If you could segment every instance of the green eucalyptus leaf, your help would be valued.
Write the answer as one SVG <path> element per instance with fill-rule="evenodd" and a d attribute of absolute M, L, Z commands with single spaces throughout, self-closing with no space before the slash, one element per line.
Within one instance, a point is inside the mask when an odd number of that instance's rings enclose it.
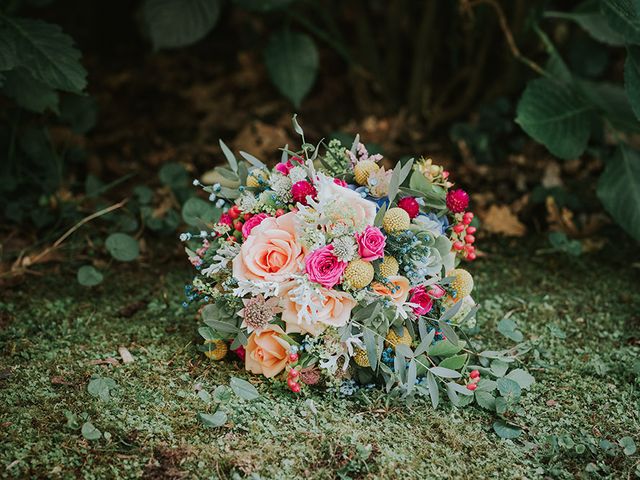
<path fill-rule="evenodd" d="M 82 425 L 81 432 L 82 436 L 86 439 L 92 441 L 100 439 L 102 436 L 102 432 L 95 427 L 91 422 L 87 421 Z"/>
<path fill-rule="evenodd" d="M 500 333 L 506 337 L 516 342 L 521 342 L 523 339 L 523 334 L 517 329 L 517 325 L 512 319 L 508 318 L 503 318 L 498 324 L 497 328 Z"/>
<path fill-rule="evenodd" d="M 124 233 L 114 233 L 108 236 L 104 245 L 113 258 L 119 261 L 127 262 L 135 260 L 139 255 L 139 242 L 129 235 Z"/>
<path fill-rule="evenodd" d="M 111 390 L 115 389 L 117 386 L 116 382 L 113 379 L 104 377 L 96 377 L 91 379 L 87 387 L 88 393 L 93 396 L 98 398 L 104 401 L 109 401 L 111 397 Z"/>
<path fill-rule="evenodd" d="M 522 389 L 528 389 L 535 382 L 535 378 L 525 370 L 521 369 L 516 369 L 511 371 L 507 374 L 505 378 L 507 378 L 517 382 Z"/>
<path fill-rule="evenodd" d="M 429 372 L 439 377 L 446 378 L 460 378 L 463 376 L 458 372 L 449 368 L 445 368 L 438 366 L 429 368 Z"/>
<path fill-rule="evenodd" d="M 438 366 L 451 369 L 453 370 L 457 370 L 463 367 L 468 358 L 468 354 L 459 354 L 461 355 L 456 355 L 446 358 L 440 362 Z"/>
<path fill-rule="evenodd" d="M 198 413 L 198 417 L 201 422 L 207 427 L 212 428 L 217 428 L 223 426 L 227 421 L 227 414 L 223 411 L 219 410 L 212 414 L 202 413 Z"/>
<path fill-rule="evenodd" d="M 460 351 L 464 348 L 466 342 L 461 341 L 456 345 L 446 340 L 440 340 L 435 343 L 427 348 L 427 354 L 430 356 L 434 356 L 445 357 L 457 354 Z"/>
<path fill-rule="evenodd" d="M 237 377 L 232 377 L 230 381 L 230 386 L 234 393 L 239 397 L 245 400 L 253 400 L 259 397 L 259 393 L 255 387 L 252 384 L 245 380 Z"/>
<path fill-rule="evenodd" d="M 512 404 L 516 402 L 520 399 L 521 393 L 521 388 L 519 384 L 514 380 L 510 379 L 506 377 L 501 377 L 497 381 L 498 390 L 508 403 Z"/>
<path fill-rule="evenodd" d="M 515 426 L 510 425 L 503 420 L 498 420 L 493 423 L 493 428 L 498 436 L 504 439 L 514 439 L 521 435 L 521 429 Z"/>
<path fill-rule="evenodd" d="M 220 210 L 216 208 L 212 202 L 196 197 L 191 197 L 183 204 L 181 213 L 184 221 L 191 226 L 203 226 L 215 222 L 220 215 Z"/>
<path fill-rule="evenodd" d="M 90 265 L 84 265 L 79 268 L 77 272 L 77 280 L 80 285 L 87 287 L 91 287 L 95 286 L 99 284 L 103 281 L 103 274 L 94 267 Z"/>
<path fill-rule="evenodd" d="M 438 407 L 439 401 L 439 389 L 436 380 L 434 376 L 431 372 L 427 372 L 427 383 L 429 391 L 431 401 L 434 409 Z"/>
<path fill-rule="evenodd" d="M 476 390 L 475 395 L 476 400 L 478 404 L 483 408 L 490 411 L 495 411 L 496 407 L 496 400 L 493 394 L 486 391 L 482 391 Z"/>

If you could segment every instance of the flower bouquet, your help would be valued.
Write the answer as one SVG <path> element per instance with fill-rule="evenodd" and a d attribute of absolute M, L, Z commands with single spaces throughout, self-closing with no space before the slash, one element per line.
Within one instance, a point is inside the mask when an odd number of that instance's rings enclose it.
<path fill-rule="evenodd" d="M 333 386 L 343 394 L 352 394 L 363 385 L 377 384 L 405 400 L 424 394 L 436 405 L 443 390 L 456 405 L 472 402 L 477 388 L 492 398 L 497 383 L 488 379 L 484 387 L 480 377 L 491 361 L 512 362 L 508 352 L 474 353 L 469 341 L 459 338 L 475 324 L 476 305 L 471 295 L 474 285 L 472 275 L 458 264 L 476 259 L 474 215 L 468 210 L 469 194 L 454 186 L 447 171 L 426 158 L 398 162 L 393 169 L 384 168 L 381 154 L 370 154 L 357 136 L 350 149 L 337 140 L 310 145 L 294 116 L 294 127 L 303 139 L 300 151 L 282 148 L 280 161 L 272 168 L 244 151 L 240 160 L 220 141 L 229 166 L 217 168 L 195 183 L 208 193 L 212 208 L 203 209 L 200 234 L 183 233 L 181 239 L 198 275 L 185 288 L 189 302 L 200 302 L 202 350 L 209 359 L 221 360 L 231 351 L 251 373 L 285 382 L 291 391 L 300 392 L 312 385 Z"/>

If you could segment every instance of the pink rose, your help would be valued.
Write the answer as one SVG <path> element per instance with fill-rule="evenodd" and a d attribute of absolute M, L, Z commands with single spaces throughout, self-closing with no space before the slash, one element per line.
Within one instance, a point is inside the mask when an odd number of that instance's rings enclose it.
<path fill-rule="evenodd" d="M 409 293 L 410 297 L 409 302 L 417 305 L 411 308 L 416 315 L 424 315 L 430 311 L 433 307 L 434 299 L 442 298 L 446 293 L 443 288 L 437 285 L 433 285 L 428 289 L 424 286 L 420 285 L 420 286 L 412 288 Z"/>
<path fill-rule="evenodd" d="M 242 229 L 242 234 L 245 239 L 250 235 L 253 228 L 259 225 L 264 219 L 270 216 L 264 213 L 259 213 L 251 217 L 243 224 Z"/>
<path fill-rule="evenodd" d="M 295 230 L 295 213 L 290 212 L 277 218 L 270 217 L 263 219 L 259 225 L 254 227 L 252 233 L 244 242 L 239 253 L 233 260 L 233 276 L 238 280 L 285 281 L 301 271 L 304 252 Z"/>
<path fill-rule="evenodd" d="M 356 238 L 358 245 L 359 256 L 365 261 L 372 261 L 383 257 L 386 238 L 378 227 L 367 226 L 363 232 L 356 234 Z"/>
<path fill-rule="evenodd" d="M 318 283 L 327 288 L 332 288 L 339 283 L 346 268 L 348 263 L 344 261 L 340 261 L 333 252 L 333 245 L 329 245 L 320 248 L 314 251 L 305 258 L 306 272 L 310 280 Z"/>

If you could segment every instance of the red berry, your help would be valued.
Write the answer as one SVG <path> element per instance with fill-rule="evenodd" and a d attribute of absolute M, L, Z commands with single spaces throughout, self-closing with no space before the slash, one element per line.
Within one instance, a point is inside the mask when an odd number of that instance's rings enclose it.
<path fill-rule="evenodd" d="M 290 369 L 292 370 L 289 370 L 288 376 L 293 379 L 297 378 L 299 375 L 299 371 L 295 369 Z"/>
<path fill-rule="evenodd" d="M 467 254 L 469 254 L 475 251 L 475 247 L 474 247 L 471 245 L 466 245 L 465 244 L 464 249 Z"/>
<path fill-rule="evenodd" d="M 460 233 L 465 229 L 465 225 L 460 223 L 461 224 L 456 224 L 453 228 L 453 230 L 454 232 L 459 234 Z"/>
<path fill-rule="evenodd" d="M 464 238 L 465 242 L 469 244 L 471 244 L 475 242 L 475 237 L 472 235 L 466 235 Z"/>
<path fill-rule="evenodd" d="M 464 244 L 460 241 L 457 241 L 453 243 L 453 248 L 458 251 L 462 250 L 464 248 Z"/>
<path fill-rule="evenodd" d="M 277 217 L 281 216 L 285 214 L 285 212 L 282 208 L 276 210 L 275 215 Z"/>
<path fill-rule="evenodd" d="M 477 370 L 472 370 L 469 375 L 472 379 L 478 378 L 480 377 L 480 373 L 479 370 L 475 369 Z"/>
<path fill-rule="evenodd" d="M 293 353 L 289 355 L 289 358 L 290 362 L 297 362 L 299 357 L 297 353 Z"/>
<path fill-rule="evenodd" d="M 299 393 L 301 389 L 301 388 L 300 384 L 296 383 L 296 384 L 289 388 L 295 393 Z"/>
<path fill-rule="evenodd" d="M 469 234 L 473 234 L 477 231 L 476 227 L 470 226 L 468 226 L 467 229 L 467 233 Z"/>
<path fill-rule="evenodd" d="M 246 221 L 249 220 L 253 215 L 250 213 L 245 213 L 243 217 L 245 222 Z"/>
<path fill-rule="evenodd" d="M 241 212 L 238 206 L 236 205 L 235 205 L 231 207 L 228 212 L 229 216 L 233 219 L 237 219 L 240 216 Z"/>
<path fill-rule="evenodd" d="M 468 384 L 466 387 L 468 390 L 473 391 L 478 388 L 476 384 Z"/>
<path fill-rule="evenodd" d="M 293 390 L 293 388 L 297 385 L 297 381 L 291 378 L 290 377 L 287 381 L 289 388 Z"/>
<path fill-rule="evenodd" d="M 477 257 L 475 253 L 474 252 L 470 252 L 466 257 L 469 261 L 472 261 L 476 259 Z"/>
<path fill-rule="evenodd" d="M 235 230 L 239 231 L 243 231 L 242 230 L 243 223 L 239 220 L 237 220 L 234 222 L 234 226 Z"/>

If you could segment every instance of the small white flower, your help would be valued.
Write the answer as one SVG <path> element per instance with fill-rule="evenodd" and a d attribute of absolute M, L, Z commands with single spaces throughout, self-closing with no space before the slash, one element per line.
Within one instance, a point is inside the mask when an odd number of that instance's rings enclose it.
<path fill-rule="evenodd" d="M 334 247 L 333 253 L 340 261 L 344 261 L 348 262 L 354 259 L 357 253 L 357 246 L 356 242 L 354 238 L 349 236 L 341 236 L 341 237 L 334 239 L 332 243 Z"/>
<path fill-rule="evenodd" d="M 299 166 L 295 166 L 290 170 L 289 175 L 292 184 L 296 183 L 300 181 L 308 179 L 307 178 L 307 173 L 305 169 L 303 167 Z"/>

